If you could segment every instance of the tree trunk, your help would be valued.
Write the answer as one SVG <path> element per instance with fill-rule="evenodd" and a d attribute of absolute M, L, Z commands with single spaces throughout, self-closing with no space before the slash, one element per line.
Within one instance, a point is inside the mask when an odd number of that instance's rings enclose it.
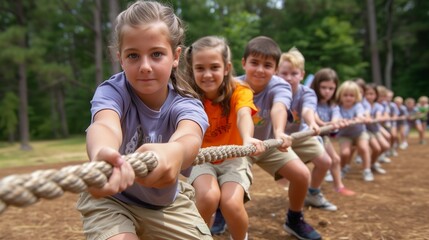
<path fill-rule="evenodd" d="M 386 35 L 386 48 L 387 50 L 386 55 L 385 76 L 385 86 L 390 89 L 392 88 L 392 71 L 394 59 L 393 58 L 392 34 L 392 29 L 393 25 L 392 21 L 393 7 L 393 0 L 387 0 L 386 5 L 387 20 L 386 27 L 387 28 Z"/>
<path fill-rule="evenodd" d="M 61 130 L 61 136 L 67 138 L 69 135 L 68 125 L 67 120 L 64 101 L 64 93 L 62 85 L 60 83 L 56 89 L 57 109 L 59 117 L 60 124 Z"/>
<path fill-rule="evenodd" d="M 28 116 L 27 83 L 27 75 L 26 73 L 27 69 L 26 65 L 25 60 L 18 64 L 19 88 L 19 97 L 20 101 L 19 106 L 19 128 L 21 145 L 20 148 L 22 150 L 32 150 L 32 146 L 31 148 L 30 144 L 29 121 Z M 20 25 L 24 27 L 26 26 L 26 20 L 22 3 L 22 1 L 16 1 L 16 11 L 17 19 Z M 21 48 L 26 49 L 27 47 L 26 37 L 24 35 L 19 43 Z"/>
<path fill-rule="evenodd" d="M 111 39 L 113 39 L 114 27 L 115 29 L 116 23 L 116 17 L 119 13 L 119 7 L 118 0 L 109 0 L 109 19 L 112 27 L 111 28 Z M 119 62 L 117 59 L 117 55 L 116 53 L 117 49 L 113 48 L 114 47 L 110 45 L 109 50 L 111 62 L 111 68 L 112 74 L 114 74 L 120 72 L 121 70 Z"/>
<path fill-rule="evenodd" d="M 376 83 L 377 84 L 382 84 L 381 72 L 380 65 L 378 49 L 377 44 L 377 27 L 375 14 L 375 10 L 374 1 L 372 0 L 367 0 L 368 24 L 369 32 L 370 46 L 371 54 L 372 78 L 372 82 Z"/>
<path fill-rule="evenodd" d="M 58 119 L 58 115 L 56 109 L 56 86 L 52 86 L 54 87 L 49 88 L 50 96 L 50 100 L 51 118 L 52 123 L 51 126 L 51 130 L 54 137 L 55 138 L 59 138 L 60 136 L 57 125 Z"/>
<path fill-rule="evenodd" d="M 94 41 L 95 47 L 95 76 L 96 84 L 97 86 L 101 84 L 103 80 L 103 71 L 102 62 L 103 56 L 102 52 L 103 42 L 102 38 L 101 19 L 101 10 L 102 12 L 101 4 L 101 0 L 95 0 L 95 5 L 93 10 L 94 22 L 94 31 L 95 37 Z"/>
<path fill-rule="evenodd" d="M 19 116 L 19 125 L 21 144 L 20 149 L 23 150 L 32 150 L 32 148 L 29 143 L 30 143 L 29 125 L 28 112 L 27 88 L 27 84 L 26 67 L 25 63 L 21 63 L 20 65 L 19 63 L 19 97 L 20 101 Z"/>

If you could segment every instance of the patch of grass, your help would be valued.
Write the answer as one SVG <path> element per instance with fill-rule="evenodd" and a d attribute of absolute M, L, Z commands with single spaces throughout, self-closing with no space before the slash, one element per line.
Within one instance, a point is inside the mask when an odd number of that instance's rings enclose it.
<path fill-rule="evenodd" d="M 30 146 L 34 149 L 30 151 L 24 151 L 20 150 L 20 143 L 9 144 L 5 142 L 0 142 L 0 168 L 22 166 L 41 165 L 49 163 L 69 162 L 76 161 L 83 161 L 88 159 L 86 152 L 85 141 L 85 136 L 74 136 L 66 139 L 42 141 L 31 141 Z"/>

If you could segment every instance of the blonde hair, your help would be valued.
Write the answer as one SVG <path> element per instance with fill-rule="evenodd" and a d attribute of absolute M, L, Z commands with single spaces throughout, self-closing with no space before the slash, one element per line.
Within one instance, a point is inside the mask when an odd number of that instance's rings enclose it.
<path fill-rule="evenodd" d="M 393 101 L 396 103 L 401 104 L 403 104 L 404 101 L 402 97 L 400 96 L 396 96 Z"/>
<path fill-rule="evenodd" d="M 351 80 L 348 80 L 344 82 L 339 86 L 336 96 L 336 101 L 340 104 L 342 104 L 341 98 L 344 93 L 347 92 L 351 92 L 355 95 L 356 99 L 356 102 L 354 103 L 360 102 L 362 99 L 362 97 L 360 93 L 360 89 L 357 83 Z"/>
<path fill-rule="evenodd" d="M 298 68 L 303 71 L 304 71 L 305 63 L 305 59 L 301 52 L 295 47 L 292 47 L 288 52 L 281 54 L 280 58 L 279 65 L 282 63 L 286 61 L 291 63 L 291 64 L 294 68 Z"/>
<path fill-rule="evenodd" d="M 385 86 L 381 85 L 377 85 L 377 90 L 379 94 L 379 96 L 383 97 L 387 97 L 388 95 L 388 90 Z"/>
<path fill-rule="evenodd" d="M 426 96 L 420 96 L 418 99 L 418 101 L 419 103 L 424 102 L 428 103 L 429 102 L 429 98 Z"/>

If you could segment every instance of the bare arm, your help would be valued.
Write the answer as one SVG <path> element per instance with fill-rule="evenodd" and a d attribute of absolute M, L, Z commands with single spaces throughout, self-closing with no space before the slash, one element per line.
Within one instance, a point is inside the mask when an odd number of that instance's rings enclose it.
<path fill-rule="evenodd" d="M 277 139 L 281 139 L 283 140 L 283 144 L 279 147 L 279 150 L 283 151 L 287 151 L 287 148 L 292 145 L 291 137 L 286 134 L 285 133 L 285 129 L 287 121 L 287 111 L 286 107 L 283 103 L 277 102 L 275 103 L 274 103 L 270 113 L 272 121 L 274 135 Z"/>
<path fill-rule="evenodd" d="M 254 132 L 254 125 L 251 114 L 251 109 L 248 107 L 243 107 L 238 110 L 237 117 L 237 126 L 239 130 L 241 136 L 243 140 L 243 145 L 247 145 L 252 144 L 256 147 L 256 151 L 253 155 L 257 155 L 265 151 L 265 149 L 262 143 L 262 141 L 257 139 L 253 138 Z"/>
<path fill-rule="evenodd" d="M 318 114 L 316 112 L 315 117 L 315 119 L 316 123 L 320 126 L 324 126 L 328 124 L 329 124 L 329 122 L 325 122 L 321 119 L 320 118 Z"/>
<path fill-rule="evenodd" d="M 309 127 L 311 129 L 315 132 L 315 135 L 318 135 L 320 132 L 320 128 L 318 124 L 316 123 L 315 112 L 313 109 L 308 108 L 304 107 L 302 111 L 302 115 L 303 119 L 305 122 Z"/>
<path fill-rule="evenodd" d="M 109 179 L 107 184 L 100 189 L 94 188 L 89 188 L 88 191 L 95 197 L 102 197 L 112 195 L 124 190 L 128 187 L 131 186 L 134 181 L 134 172 L 129 163 L 125 162 L 118 151 L 122 141 L 122 131 L 118 114 L 111 110 L 102 110 L 94 116 L 94 121 L 87 130 L 86 141 L 88 155 L 91 161 L 105 161 L 113 165 L 113 172 Z"/>

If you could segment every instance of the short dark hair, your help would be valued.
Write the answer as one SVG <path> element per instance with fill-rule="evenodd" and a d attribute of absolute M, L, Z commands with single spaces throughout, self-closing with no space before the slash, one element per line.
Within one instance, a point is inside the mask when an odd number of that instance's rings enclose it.
<path fill-rule="evenodd" d="M 259 36 L 250 40 L 246 46 L 245 49 L 243 57 L 245 61 L 250 55 L 259 56 L 261 56 L 267 58 L 272 58 L 275 60 L 276 64 L 276 68 L 277 68 L 281 54 L 281 50 L 278 44 L 272 39 L 268 37 L 264 36 Z"/>

